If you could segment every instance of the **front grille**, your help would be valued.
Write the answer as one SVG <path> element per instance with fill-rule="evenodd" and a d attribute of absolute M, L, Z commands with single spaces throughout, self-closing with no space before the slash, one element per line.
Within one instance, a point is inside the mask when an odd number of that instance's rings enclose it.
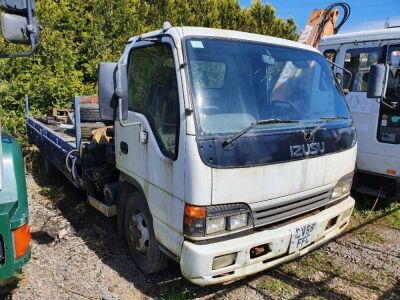
<path fill-rule="evenodd" d="M 252 210 L 254 223 L 255 227 L 270 225 L 274 223 L 281 222 L 290 218 L 322 207 L 329 203 L 331 199 L 332 190 L 331 190 L 320 193 L 306 196 L 302 198 L 298 198 L 276 202 L 276 201 L 267 202 L 265 206 L 258 207 Z"/>

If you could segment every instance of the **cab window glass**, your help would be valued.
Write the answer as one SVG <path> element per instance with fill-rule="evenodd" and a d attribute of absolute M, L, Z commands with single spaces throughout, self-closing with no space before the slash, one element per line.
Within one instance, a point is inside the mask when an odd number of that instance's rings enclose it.
<path fill-rule="evenodd" d="M 208 89 L 219 89 L 223 87 L 225 79 L 226 69 L 226 64 L 222 62 L 212 61 L 193 60 L 191 63 L 192 72 L 198 80 L 193 83 L 199 87 L 197 88 Z"/>
<path fill-rule="evenodd" d="M 400 45 L 394 45 L 389 47 L 387 54 L 387 59 L 386 61 L 389 66 L 389 71 L 387 88 L 386 97 L 395 100 L 400 101 Z"/>
<path fill-rule="evenodd" d="M 389 70 L 386 94 L 385 97 L 385 102 L 393 106 L 393 108 L 388 107 L 381 102 L 379 117 L 379 121 L 378 140 L 383 143 L 396 144 L 400 144 L 400 45 L 391 45 L 387 50 L 386 62 L 389 66 Z"/>
<path fill-rule="evenodd" d="M 351 92 L 366 92 L 368 88 L 368 81 L 370 66 L 379 62 L 381 58 L 381 49 L 377 47 L 373 47 L 369 48 L 348 49 L 345 54 L 344 68 L 350 71 L 352 75 L 351 75 L 344 71 L 343 78 L 343 86 L 348 87 Z"/>
<path fill-rule="evenodd" d="M 334 49 L 329 49 L 325 51 L 324 51 L 323 55 L 324 55 L 326 59 L 332 62 L 335 62 L 337 53 L 338 52 Z M 331 68 L 334 69 L 334 65 L 332 64 L 331 63 Z"/>
<path fill-rule="evenodd" d="M 177 156 L 179 125 L 179 102 L 176 73 L 174 63 L 172 50 L 168 44 L 161 44 L 159 45 L 133 49 L 129 57 L 128 78 L 129 92 L 128 90 L 129 109 L 145 115 L 155 136 L 161 151 L 167 157 L 175 160 Z"/>

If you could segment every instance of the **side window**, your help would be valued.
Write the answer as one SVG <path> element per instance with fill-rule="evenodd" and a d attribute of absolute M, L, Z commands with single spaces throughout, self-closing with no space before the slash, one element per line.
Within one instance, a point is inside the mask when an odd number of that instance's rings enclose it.
<path fill-rule="evenodd" d="M 172 48 L 166 44 L 160 44 L 160 45 L 138 48 L 132 50 L 129 57 L 128 78 L 129 92 L 128 90 L 129 105 L 129 109 L 145 115 L 155 136 L 162 153 L 167 157 L 173 159 L 177 157 L 179 134 L 179 98 L 178 94 L 176 73 L 174 64 Z"/>
<path fill-rule="evenodd" d="M 389 66 L 389 70 L 388 81 L 387 85 L 386 98 L 390 99 L 394 101 L 400 101 L 400 45 L 391 45 L 388 49 L 386 62 Z"/>
<path fill-rule="evenodd" d="M 379 122 L 379 127 L 377 138 L 381 143 L 400 144 L 400 106 L 399 108 L 400 100 L 400 45 L 390 45 L 387 50 L 386 62 L 389 66 L 389 70 L 385 100 L 388 103 L 398 105 L 393 109 L 388 107 L 383 104 L 380 105 Z"/>
<path fill-rule="evenodd" d="M 345 54 L 344 68 L 352 72 L 352 77 L 346 72 L 344 72 L 343 81 L 343 86 L 346 87 L 348 86 L 350 91 L 355 92 L 366 92 L 368 88 L 368 78 L 369 74 L 370 66 L 377 63 L 381 60 L 381 49 L 376 47 L 369 48 L 348 49 Z"/>
<path fill-rule="evenodd" d="M 327 49 L 329 50 L 325 50 L 323 54 L 327 60 L 334 62 L 335 62 L 337 53 L 338 52 L 334 49 Z M 334 65 L 332 64 L 330 65 L 332 69 L 334 69 Z"/>

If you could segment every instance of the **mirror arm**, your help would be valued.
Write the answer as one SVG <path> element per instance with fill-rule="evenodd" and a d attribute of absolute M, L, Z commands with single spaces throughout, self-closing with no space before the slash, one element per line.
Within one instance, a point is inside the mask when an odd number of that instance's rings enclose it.
<path fill-rule="evenodd" d="M 328 62 L 334 66 L 349 74 L 350 76 L 349 84 L 350 82 L 351 84 L 353 74 L 352 73 L 352 72 L 344 68 L 339 65 L 328 59 L 327 60 Z"/>
<path fill-rule="evenodd" d="M 136 125 L 140 126 L 140 131 L 144 131 L 142 129 L 142 124 L 141 122 L 125 123 L 123 122 L 122 113 L 122 97 L 119 97 L 118 95 L 118 121 L 121 127 L 123 127 L 136 126 Z"/>
<path fill-rule="evenodd" d="M 117 75 L 118 73 L 117 87 L 115 90 L 115 94 L 118 98 L 118 121 L 121 127 L 126 127 L 139 125 L 140 127 L 140 131 L 142 131 L 142 126 L 141 122 L 125 123 L 123 122 L 122 113 L 122 102 L 123 94 L 122 81 L 121 66 L 120 68 L 121 63 L 119 61 L 117 65 L 118 71 Z"/>
<path fill-rule="evenodd" d="M 40 28 L 40 25 L 34 25 L 33 19 L 32 6 L 31 0 L 26 0 L 27 10 L 27 24 L 28 22 L 27 28 L 27 32 L 28 30 L 30 40 L 31 48 L 29 51 L 25 52 L 19 52 L 12 54 L 0 54 L 0 58 L 6 58 L 25 57 L 32 56 L 36 49 L 35 36 L 34 36 Z"/>
<path fill-rule="evenodd" d="M 31 48 L 29 51 L 25 52 L 18 52 L 13 54 L 9 54 L 5 57 L 11 58 L 20 57 L 28 57 L 33 55 L 36 49 L 35 37 L 31 32 L 30 36 Z"/>
<path fill-rule="evenodd" d="M 344 71 L 350 75 L 350 76 L 352 75 L 351 71 L 348 70 L 340 66 L 332 61 L 328 59 L 327 60 L 328 62 L 338 68 Z"/>
<path fill-rule="evenodd" d="M 378 103 L 380 102 L 386 106 L 391 109 L 396 109 L 398 107 L 398 103 L 392 102 L 393 103 L 392 105 L 384 101 L 385 98 L 382 97 L 379 102 L 379 100 L 378 99 Z"/>

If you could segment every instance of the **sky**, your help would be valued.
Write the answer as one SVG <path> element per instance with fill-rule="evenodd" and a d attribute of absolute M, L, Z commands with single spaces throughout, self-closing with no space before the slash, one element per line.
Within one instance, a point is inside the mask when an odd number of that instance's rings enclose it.
<path fill-rule="evenodd" d="M 383 29 L 385 22 L 388 18 L 390 26 L 400 25 L 400 0 L 343 0 L 351 6 L 351 14 L 346 24 L 341 29 L 340 33 L 350 32 L 373 29 Z M 301 31 L 310 14 L 313 9 L 322 9 L 335 2 L 340 2 L 333 0 L 263 0 L 263 3 L 269 2 L 275 7 L 276 15 L 285 19 L 291 16 L 293 17 L 298 27 L 298 31 Z M 253 0 L 240 0 L 241 5 L 245 7 L 250 5 Z"/>

